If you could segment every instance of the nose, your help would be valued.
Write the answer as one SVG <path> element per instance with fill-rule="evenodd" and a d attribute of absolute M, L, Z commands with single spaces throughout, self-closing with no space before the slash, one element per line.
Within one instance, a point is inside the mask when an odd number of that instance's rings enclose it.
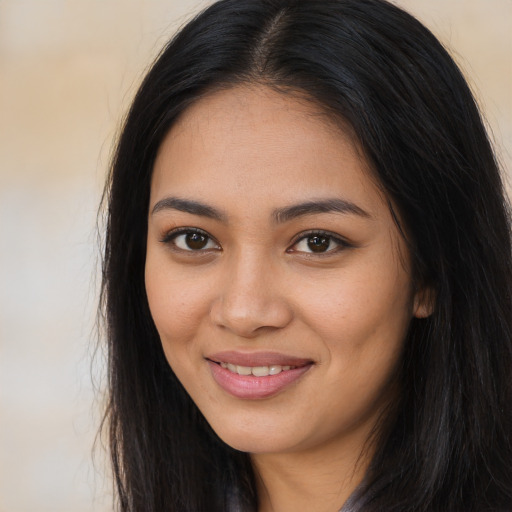
<path fill-rule="evenodd" d="M 241 337 L 248 338 L 253 338 L 265 332 L 284 328 L 291 322 L 293 315 L 292 309 L 279 283 L 282 276 L 277 268 L 267 259 L 259 258 L 254 255 L 245 257 L 241 255 L 235 262 L 227 265 L 222 277 L 222 283 L 210 311 L 211 319 L 215 325 L 224 328 Z"/>

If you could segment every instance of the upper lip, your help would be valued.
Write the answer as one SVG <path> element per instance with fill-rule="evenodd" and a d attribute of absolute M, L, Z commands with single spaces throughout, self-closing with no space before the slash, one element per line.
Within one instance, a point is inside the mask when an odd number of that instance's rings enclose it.
<path fill-rule="evenodd" d="M 311 359 L 307 359 L 289 355 L 273 352 L 252 352 L 224 351 L 207 356 L 206 359 L 218 363 L 229 363 L 240 366 L 252 367 L 277 365 L 284 366 L 291 366 L 300 367 L 312 363 Z"/>

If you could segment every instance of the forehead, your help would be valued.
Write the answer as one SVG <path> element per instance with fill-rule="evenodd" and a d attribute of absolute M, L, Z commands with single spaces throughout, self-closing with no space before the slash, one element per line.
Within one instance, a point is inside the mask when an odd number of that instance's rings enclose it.
<path fill-rule="evenodd" d="M 328 117 L 315 103 L 297 95 L 284 94 L 263 86 L 239 86 L 208 94 L 189 107 L 168 133 L 159 149 L 153 172 L 152 185 L 152 200 L 158 200 L 163 194 L 188 195 L 198 199 L 227 201 L 231 198 L 242 198 L 247 202 L 264 197 L 282 202 L 294 202 L 319 197 L 348 194 L 362 202 L 367 211 L 384 202 L 381 192 L 375 181 L 367 163 L 350 132 Z"/>

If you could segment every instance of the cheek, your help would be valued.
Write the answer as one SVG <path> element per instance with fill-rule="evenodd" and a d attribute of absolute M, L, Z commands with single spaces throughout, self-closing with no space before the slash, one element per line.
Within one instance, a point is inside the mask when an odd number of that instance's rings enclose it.
<path fill-rule="evenodd" d="M 330 350 L 357 351 L 365 351 L 370 348 L 379 352 L 401 344 L 405 336 L 412 315 L 413 297 L 410 282 L 404 271 L 388 264 L 384 273 L 380 265 L 370 265 L 350 271 L 343 271 L 323 283 L 316 283 L 314 287 L 305 283 L 299 295 L 302 297 L 300 309 L 305 320 L 327 343 Z"/>
<path fill-rule="evenodd" d="M 158 260 L 152 259 L 149 251 L 145 271 L 145 280 L 147 297 L 151 314 L 164 346 L 169 343 L 176 344 L 183 343 L 190 339 L 200 324 L 208 314 L 209 308 L 209 301 L 206 283 L 200 279 L 188 279 L 183 272 L 175 271 L 168 264 L 164 266 L 158 264 Z"/>
<path fill-rule="evenodd" d="M 372 417 L 382 399 L 390 390 L 389 385 L 399 362 L 412 313 L 412 296 L 408 279 L 401 272 L 384 274 L 368 267 L 364 273 L 352 278 L 347 272 L 342 278 L 330 280 L 329 293 L 320 293 L 317 286 L 302 295 L 308 298 L 301 309 L 305 323 L 322 340 L 325 351 L 325 371 L 322 385 L 324 389 L 323 407 L 327 414 L 317 428 L 319 433 L 326 429 L 325 435 L 329 435 L 329 428 L 344 425 L 348 428 L 351 424 Z M 320 399 L 311 397 L 316 401 Z"/>

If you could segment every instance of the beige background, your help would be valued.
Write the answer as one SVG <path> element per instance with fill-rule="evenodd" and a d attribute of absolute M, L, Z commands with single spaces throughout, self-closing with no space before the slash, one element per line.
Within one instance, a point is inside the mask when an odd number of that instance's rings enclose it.
<path fill-rule="evenodd" d="M 94 345 L 94 315 L 97 287 L 95 263 L 98 254 L 95 219 L 113 135 L 145 68 L 170 34 L 188 19 L 188 14 L 209 2 L 166 0 L 143 1 L 115 0 L 0 0 L 0 512 L 77 512 L 110 510 L 111 490 L 100 451 L 93 465 L 92 444 L 100 416 L 90 376 L 91 370 L 101 388 L 102 358 L 90 363 Z M 397 2 L 420 17 L 450 48 L 471 82 L 491 127 L 499 155 L 506 169 L 512 170 L 512 0 L 402 0 Z"/>

